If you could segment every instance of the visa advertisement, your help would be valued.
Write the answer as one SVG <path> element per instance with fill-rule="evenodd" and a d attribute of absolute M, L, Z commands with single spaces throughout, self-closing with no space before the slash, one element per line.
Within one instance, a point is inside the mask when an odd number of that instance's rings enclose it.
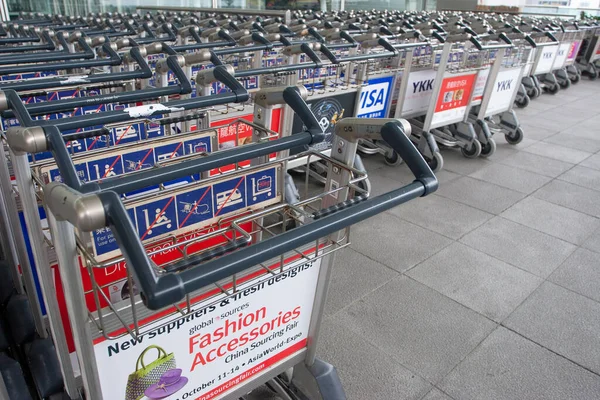
<path fill-rule="evenodd" d="M 136 338 L 126 335 L 114 340 L 106 340 L 103 336 L 95 341 L 94 350 L 103 400 L 152 400 L 156 399 L 175 400 L 208 400 L 222 396 L 251 379 L 256 375 L 307 347 L 308 333 L 321 260 L 308 261 L 300 259 L 291 262 L 282 270 L 273 275 L 260 272 L 260 276 L 240 284 L 234 294 L 229 295 L 221 294 L 209 299 L 200 299 L 186 315 L 176 314 L 169 318 L 152 322 L 144 328 L 144 333 Z"/>
<path fill-rule="evenodd" d="M 390 96 L 393 85 L 393 76 L 387 76 L 370 79 L 367 85 L 362 87 L 359 91 L 359 97 L 357 107 L 356 117 L 363 118 L 387 118 L 390 101 Z"/>

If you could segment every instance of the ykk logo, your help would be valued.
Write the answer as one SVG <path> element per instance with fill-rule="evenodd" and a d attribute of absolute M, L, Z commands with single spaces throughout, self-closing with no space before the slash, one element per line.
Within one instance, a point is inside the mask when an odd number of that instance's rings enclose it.
<path fill-rule="evenodd" d="M 510 90 L 513 81 L 512 79 L 510 80 L 506 80 L 498 82 L 497 83 L 497 90 L 498 92 L 503 91 Z"/>
<path fill-rule="evenodd" d="M 414 82 L 413 85 L 413 93 L 429 91 L 433 91 L 433 85 L 434 79 L 428 79 L 430 80 L 426 80 L 418 82 Z"/>

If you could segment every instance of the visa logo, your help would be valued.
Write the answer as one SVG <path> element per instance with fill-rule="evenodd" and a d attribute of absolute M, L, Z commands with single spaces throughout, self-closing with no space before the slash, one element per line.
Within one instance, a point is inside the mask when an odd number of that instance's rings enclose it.
<path fill-rule="evenodd" d="M 386 103 L 387 95 L 389 91 L 390 82 L 383 82 L 381 83 L 373 84 L 366 87 L 360 94 L 359 105 L 360 108 L 358 114 L 363 114 L 376 112 L 384 110 Z"/>
<path fill-rule="evenodd" d="M 552 57 L 553 53 L 554 52 L 545 52 L 547 53 L 543 53 L 543 58 L 546 59 L 550 59 Z"/>

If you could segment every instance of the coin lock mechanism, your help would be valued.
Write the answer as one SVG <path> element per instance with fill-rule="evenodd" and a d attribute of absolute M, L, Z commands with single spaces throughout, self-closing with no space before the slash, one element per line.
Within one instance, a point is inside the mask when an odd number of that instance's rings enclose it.
<path fill-rule="evenodd" d="M 341 119 L 335 126 L 331 155 L 332 158 L 350 167 L 353 167 L 358 144 L 358 141 L 363 139 L 378 140 L 382 139 L 380 132 L 382 128 L 386 123 L 394 121 L 399 121 L 403 126 L 404 133 L 409 136 L 411 132 L 411 126 L 406 120 L 389 118 L 376 119 L 358 118 L 352 117 Z M 353 177 L 347 169 L 342 169 L 330 163 L 327 173 L 326 191 L 332 193 L 323 199 L 323 209 L 341 202 L 337 199 L 347 199 L 348 184 Z M 340 188 L 344 188 L 335 192 L 334 191 Z"/>

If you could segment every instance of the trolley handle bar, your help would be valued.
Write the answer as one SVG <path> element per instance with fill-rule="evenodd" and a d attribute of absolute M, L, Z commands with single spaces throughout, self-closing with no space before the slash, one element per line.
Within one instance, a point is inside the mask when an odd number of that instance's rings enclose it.
<path fill-rule="evenodd" d="M 437 189 L 437 179 L 404 131 L 402 123 L 388 121 L 381 130 L 381 136 L 405 161 L 415 176 L 415 181 L 398 189 L 340 210 L 277 236 L 246 247 L 236 252 L 230 252 L 234 248 L 244 247 L 238 240 L 212 251 L 224 256 L 204 263 L 207 254 L 189 257 L 169 267 L 169 271 L 182 271 L 176 274 L 156 272 L 118 194 L 112 191 L 102 192 L 97 195 L 84 196 L 62 184 L 54 183 L 47 186 L 45 190 L 48 206 L 59 219 L 69 221 L 84 232 L 96 229 L 101 225 L 110 227 L 127 263 L 132 267 L 134 275 L 139 285 L 145 305 L 152 310 L 157 310 L 182 300 L 185 295 L 255 266 L 352 225 L 413 199 L 431 193 Z"/>
<path fill-rule="evenodd" d="M 179 84 L 156 88 L 144 89 L 136 91 L 109 94 L 80 98 L 74 98 L 55 101 L 29 104 L 25 105 L 29 115 L 34 116 L 61 112 L 84 106 L 90 106 L 117 102 L 122 103 L 127 103 L 145 101 L 156 99 L 162 96 L 191 94 L 192 90 L 191 83 L 180 66 L 177 61 L 177 56 L 169 56 L 166 60 L 167 64 L 179 82 Z M 10 118 L 14 117 L 14 113 L 10 110 L 2 112 L 2 116 L 6 118 Z M 133 48 L 132 53 L 140 56 L 138 48 Z M 143 58 L 139 61 L 145 62 Z M 149 68 L 146 63 L 147 70 Z"/>
<path fill-rule="evenodd" d="M 24 61 L 27 65 L 10 66 L 0 67 L 0 75 L 5 75 L 15 73 L 21 73 L 45 71 L 51 71 L 67 69 L 84 68 L 89 68 L 103 66 L 115 66 L 120 65 L 122 61 L 121 57 L 111 48 L 109 43 L 104 43 L 102 47 L 105 53 L 109 55 L 109 59 L 88 59 L 96 57 L 93 51 L 88 45 L 89 50 L 86 54 L 85 60 L 50 63 L 44 61 L 57 61 L 63 59 L 75 59 L 82 58 L 81 53 L 70 53 L 57 57 L 53 60 L 35 59 Z M 13 62 L 5 62 L 4 56 L 0 60 L 0 65 L 10 64 Z M 34 64 L 40 61 L 46 62 L 42 64 Z M 81 42 L 85 42 L 84 38 L 80 38 Z M 91 54 L 91 58 L 86 56 Z"/>
<path fill-rule="evenodd" d="M 174 112 L 225 104 L 229 102 L 241 103 L 250 99 L 247 91 L 234 77 L 230 75 L 225 66 L 218 66 L 213 69 L 213 73 L 216 79 L 221 82 L 232 91 L 210 96 L 176 100 L 159 104 L 155 104 L 144 106 L 104 112 L 95 114 L 83 115 L 55 120 L 33 120 L 16 92 L 12 90 L 3 91 L 4 96 L 0 96 L 0 104 L 6 109 L 10 108 L 18 119 L 22 127 L 44 126 L 55 126 L 63 130 L 76 129 L 80 128 L 124 122 L 137 119 L 141 116 L 146 117 L 167 114 Z"/>
<path fill-rule="evenodd" d="M 84 78 L 86 84 L 91 85 L 101 83 L 116 81 L 124 81 L 136 79 L 146 79 L 151 78 L 153 73 L 144 58 L 135 47 L 130 51 L 131 56 L 135 61 L 139 67 L 139 69 L 124 72 L 95 74 L 89 75 Z M 26 91 L 47 89 L 57 87 L 63 87 L 69 83 L 71 78 L 68 76 L 58 76 L 32 80 L 26 80 L 18 82 L 0 82 L 0 90 L 5 90 Z M 109 64 L 117 65 L 121 64 L 121 58 L 117 53 L 111 50 L 110 59 L 105 62 Z M 62 63 L 60 70 L 65 66 Z M 67 70 L 70 66 L 65 68 Z M 108 44 L 104 44 L 108 47 Z"/>

